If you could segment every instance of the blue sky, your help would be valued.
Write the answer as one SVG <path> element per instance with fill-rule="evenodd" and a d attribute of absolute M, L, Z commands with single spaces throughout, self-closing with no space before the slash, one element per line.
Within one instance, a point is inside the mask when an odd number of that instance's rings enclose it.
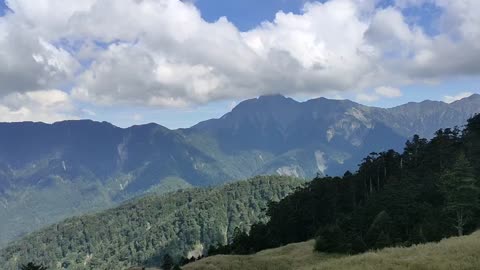
<path fill-rule="evenodd" d="M 1 2 L 0 0 L 0 15 L 3 15 L 8 9 L 8 8 L 5 3 L 6 2 L 2 0 Z"/>
<path fill-rule="evenodd" d="M 374 9 L 365 4 L 371 0 L 345 0 L 313 1 L 306 5 L 306 0 L 197 0 L 178 4 L 171 0 L 147 0 L 152 12 L 142 15 L 146 8 L 136 10 L 137 4 L 114 2 L 115 9 L 94 0 L 75 2 L 11 0 L 11 13 L 4 1 L 0 0 L 0 16 L 9 16 L 4 25 L 17 40 L 0 40 L 5 52 L 19 44 L 22 50 L 14 50 L 8 61 L 32 61 L 31 65 L 10 65 L 3 80 L 4 89 L 0 89 L 0 109 L 5 108 L 5 116 L 0 121 L 54 121 L 73 118 L 90 118 L 101 121 L 108 121 L 123 127 L 150 122 L 155 122 L 171 128 L 187 127 L 206 119 L 220 117 L 241 100 L 264 94 L 280 93 L 301 100 L 318 97 L 343 98 L 374 106 L 391 107 L 408 102 L 428 99 L 446 101 L 479 92 L 480 68 L 475 64 L 480 36 L 476 31 L 474 15 L 478 6 L 475 0 L 443 1 L 378 0 Z M 98 22 L 92 11 L 104 13 L 105 22 Z M 7 81 L 15 77 L 21 78 L 22 83 Z M 79 14 L 84 14 L 84 18 L 75 24 Z M 164 10 L 160 3 L 168 3 L 169 8 Z M 117 27 L 127 20 L 131 23 Z M 30 29 L 21 27 L 28 24 Z"/>
<path fill-rule="evenodd" d="M 305 1 L 303 0 L 245 0 L 241 1 L 237 0 L 230 1 L 212 0 L 198 0 L 193 3 L 201 10 L 202 17 L 208 21 L 213 22 L 224 15 L 242 31 L 246 31 L 255 27 L 259 24 L 265 21 L 272 21 L 278 11 L 282 10 L 286 12 L 300 13 Z"/>

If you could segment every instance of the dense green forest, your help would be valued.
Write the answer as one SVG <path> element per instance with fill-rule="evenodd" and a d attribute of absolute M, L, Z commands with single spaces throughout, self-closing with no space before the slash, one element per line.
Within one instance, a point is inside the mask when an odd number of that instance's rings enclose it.
<path fill-rule="evenodd" d="M 182 190 L 165 195 L 152 195 L 131 201 L 120 207 L 96 214 L 72 218 L 29 235 L 0 251 L 0 263 L 3 269 L 17 269 L 20 265 L 32 262 L 45 265 L 50 269 L 123 269 L 127 267 L 140 265 L 159 266 L 163 257 L 168 253 L 177 260 L 182 257 L 202 255 L 207 247 L 217 243 L 224 244 L 230 242 L 236 230 L 246 230 L 255 222 L 266 222 L 265 210 L 269 201 L 279 201 L 305 183 L 301 180 L 287 177 L 273 176 L 264 176 L 234 183 L 215 188 Z"/>
<path fill-rule="evenodd" d="M 237 233 L 230 245 L 209 248 L 209 254 L 249 254 L 257 251 L 315 238 L 315 249 L 322 252 L 345 253 L 360 253 L 367 250 L 384 248 L 390 246 L 405 246 L 432 241 L 437 241 L 450 236 L 467 234 L 477 229 L 480 221 L 480 177 L 480 115 L 476 115 L 468 121 L 467 126 L 462 130 L 457 128 L 439 130 L 430 141 L 415 136 L 406 143 L 403 153 L 398 153 L 392 150 L 380 153 L 371 153 L 360 163 L 357 173 L 346 172 L 343 177 L 318 177 L 301 189 L 278 202 L 271 203 L 267 212 L 270 221 L 254 224 L 249 231 Z"/>

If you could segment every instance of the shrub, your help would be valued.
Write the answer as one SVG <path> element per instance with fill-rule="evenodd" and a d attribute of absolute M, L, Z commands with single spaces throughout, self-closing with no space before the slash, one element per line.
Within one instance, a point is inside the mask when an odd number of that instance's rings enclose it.
<path fill-rule="evenodd" d="M 337 225 L 333 225 L 325 228 L 321 229 L 317 235 L 315 243 L 315 250 L 318 251 L 330 253 L 338 253 L 345 252 L 349 250 L 345 236 L 341 228 Z"/>

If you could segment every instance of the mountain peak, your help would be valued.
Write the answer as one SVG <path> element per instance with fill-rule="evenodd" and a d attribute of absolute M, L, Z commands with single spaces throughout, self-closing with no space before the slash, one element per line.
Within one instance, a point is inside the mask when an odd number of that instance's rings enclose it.
<path fill-rule="evenodd" d="M 273 95 L 265 95 L 242 101 L 229 112 L 221 117 L 220 119 L 213 119 L 202 122 L 194 126 L 194 128 L 205 128 L 209 129 L 224 125 L 231 127 L 233 126 L 238 127 L 242 122 L 249 121 L 252 123 L 263 123 L 265 124 L 272 120 L 280 126 L 285 126 L 293 120 L 299 112 L 299 108 L 301 103 L 291 98 L 278 94 Z"/>
<path fill-rule="evenodd" d="M 478 94 L 473 94 L 469 96 L 453 102 L 449 104 L 451 107 L 464 112 L 468 113 L 468 115 L 472 115 L 473 113 L 477 113 L 480 106 L 480 95 Z"/>
<path fill-rule="evenodd" d="M 290 99 L 280 94 L 270 94 L 268 95 L 262 95 L 258 97 L 258 100 L 283 100 Z"/>
<path fill-rule="evenodd" d="M 250 99 L 240 102 L 231 112 L 246 111 L 250 111 L 252 110 L 257 111 L 270 110 L 276 108 L 280 109 L 286 106 L 290 106 L 300 104 L 293 99 L 279 94 L 273 95 L 264 95 L 257 98 Z"/>
<path fill-rule="evenodd" d="M 480 94 L 475 93 L 467 97 L 465 97 L 459 100 L 452 102 L 455 103 L 456 103 L 464 101 L 480 101 Z"/>

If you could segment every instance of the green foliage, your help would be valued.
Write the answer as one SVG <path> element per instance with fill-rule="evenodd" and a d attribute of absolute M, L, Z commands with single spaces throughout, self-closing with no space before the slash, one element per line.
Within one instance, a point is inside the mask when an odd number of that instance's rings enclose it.
<path fill-rule="evenodd" d="M 475 115 L 475 116 L 468 120 L 467 129 L 465 130 L 466 144 L 466 151 L 470 160 L 480 160 L 480 114 Z M 475 168 L 476 175 L 480 175 L 480 163 L 479 162 L 475 163 L 472 163 Z"/>
<path fill-rule="evenodd" d="M 387 232 L 391 231 L 390 225 L 391 223 L 391 219 L 387 212 L 381 211 L 374 219 L 372 223 L 369 227 L 366 234 L 366 242 L 371 246 L 377 249 L 382 248 L 388 246 L 387 242 L 390 243 L 389 236 Z"/>
<path fill-rule="evenodd" d="M 471 220 L 479 206 L 479 199 L 480 193 L 477 180 L 474 175 L 473 169 L 463 152 L 459 157 L 451 169 L 446 172 L 441 178 L 440 187 L 445 196 L 446 204 L 445 210 L 452 214 L 454 217 L 454 226 L 457 230 L 459 236 L 463 235 L 464 228 Z"/>
<path fill-rule="evenodd" d="M 315 245 L 315 250 L 322 252 L 325 251 L 329 252 L 342 253 L 350 249 L 346 246 L 347 242 L 344 233 L 340 227 L 336 225 L 332 225 L 326 227 L 321 230 L 316 238 Z"/>
<path fill-rule="evenodd" d="M 398 153 L 392 150 L 368 155 L 361 163 L 357 172 L 353 174 L 348 172 L 342 177 L 317 177 L 305 187 L 288 196 L 279 202 L 270 204 L 267 213 L 270 218 L 267 223 L 253 225 L 249 234 L 235 239 L 230 245 L 215 252 L 240 253 L 232 249 L 238 245 L 248 247 L 240 250 L 243 255 L 261 250 L 316 238 L 315 249 L 323 252 L 344 253 L 355 253 L 397 245 L 409 245 L 438 240 L 457 234 L 469 233 L 473 231 L 480 220 L 479 202 L 480 198 L 478 175 L 471 164 L 480 164 L 480 156 L 477 148 L 480 143 L 480 116 L 471 119 L 463 132 L 457 128 L 437 130 L 434 138 L 429 141 L 416 135 L 407 142 L 403 153 Z"/>
<path fill-rule="evenodd" d="M 31 262 L 25 265 L 22 265 L 20 268 L 20 270 L 47 270 L 47 268 L 42 265 L 35 265 L 35 264 Z"/>
<path fill-rule="evenodd" d="M 364 241 L 361 237 L 358 236 L 353 238 L 351 245 L 351 251 L 353 254 L 362 253 L 366 251 L 367 251 L 368 247 Z"/>
<path fill-rule="evenodd" d="M 273 176 L 264 176 L 245 181 L 241 181 L 215 188 L 183 190 L 164 195 L 150 195 L 143 198 L 134 200 L 119 207 L 96 214 L 71 218 L 29 235 L 0 251 L 0 265 L 4 265 L 7 269 L 17 269 L 20 264 L 35 260 L 42 263 L 52 269 L 66 268 L 71 269 L 122 269 L 137 265 L 154 266 L 161 265 L 163 256 L 168 253 L 176 263 L 182 257 L 190 257 L 189 253 L 202 255 L 211 246 L 219 246 L 227 244 L 233 239 L 235 230 L 246 231 L 254 222 L 266 222 L 267 218 L 264 212 L 269 201 L 278 201 L 305 183 L 301 180 L 287 177 Z"/>
<path fill-rule="evenodd" d="M 161 266 L 163 270 L 170 270 L 172 269 L 174 264 L 173 261 L 172 257 L 169 254 L 165 254 L 163 257 L 162 262 L 162 266 Z"/>
<path fill-rule="evenodd" d="M 18 238 L 30 232 L 72 216 L 83 214 L 88 211 L 98 211 L 117 205 L 107 193 L 105 188 L 97 181 L 92 178 L 76 178 L 69 182 L 65 178 L 58 176 L 50 176 L 46 177 L 38 177 L 44 182 L 48 182 L 48 188 L 43 187 L 39 188 L 32 186 L 25 187 L 20 185 L 8 191 L 7 194 L 0 194 L 0 248 L 3 248 L 8 241 L 14 238 Z M 42 170 L 47 170 L 47 168 L 42 168 Z M 65 209 L 71 209 L 66 212 Z"/>

